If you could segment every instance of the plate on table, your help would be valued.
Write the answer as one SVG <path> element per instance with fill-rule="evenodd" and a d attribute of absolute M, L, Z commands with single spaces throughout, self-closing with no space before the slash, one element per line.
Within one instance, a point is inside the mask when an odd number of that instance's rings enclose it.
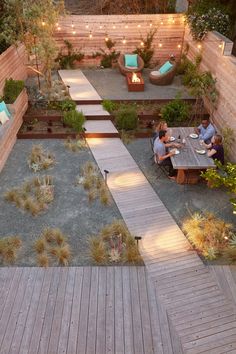
<path fill-rule="evenodd" d="M 203 155 L 206 153 L 206 150 L 198 149 L 200 150 L 197 149 L 195 150 L 198 154 Z"/>
<path fill-rule="evenodd" d="M 198 138 L 198 134 L 194 133 L 193 133 L 189 135 L 192 139 L 197 139 Z"/>
<path fill-rule="evenodd" d="M 181 152 L 177 149 L 171 149 L 170 152 L 173 152 L 174 150 L 175 154 L 176 155 L 177 155 Z"/>
<path fill-rule="evenodd" d="M 176 140 L 175 137 L 171 136 L 169 140 L 171 142 L 175 141 Z"/>

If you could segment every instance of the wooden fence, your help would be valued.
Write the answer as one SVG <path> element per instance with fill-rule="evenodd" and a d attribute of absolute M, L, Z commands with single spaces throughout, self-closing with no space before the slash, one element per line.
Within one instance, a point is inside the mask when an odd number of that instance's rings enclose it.
<path fill-rule="evenodd" d="M 236 149 L 236 57 L 230 55 L 232 46 L 229 40 L 216 32 L 210 32 L 205 40 L 200 44 L 193 41 L 188 29 L 186 29 L 185 36 L 185 42 L 189 44 L 189 49 L 188 56 L 192 61 L 198 53 L 202 55 L 201 69 L 210 71 L 217 80 L 217 84 L 216 85 L 219 92 L 219 98 L 217 108 L 213 113 L 212 118 L 214 122 L 219 129 L 226 127 L 230 127 L 234 130 L 235 136 L 235 141 L 231 148 L 231 159 L 236 162 L 236 157 L 235 153 Z M 206 106 L 209 108 L 208 102 L 205 102 Z"/>
<path fill-rule="evenodd" d="M 17 47 L 13 46 L 10 47 L 4 52 L 0 55 L 0 95 L 2 94 L 6 78 L 7 79 L 12 78 L 16 80 L 23 80 L 27 78 L 27 70 L 25 64 L 26 57 L 25 53 L 25 49 L 23 45 L 21 45 Z"/>
<path fill-rule="evenodd" d="M 181 54 L 181 49 L 184 37 L 184 17 L 180 14 L 163 14 L 161 15 L 136 15 L 82 16 L 72 15 L 61 18 L 56 31 L 55 36 L 57 43 L 60 48 L 64 47 L 64 40 L 69 40 L 75 49 L 80 49 L 86 56 L 85 64 L 88 63 L 88 57 L 92 57 L 93 53 L 100 51 L 101 48 L 105 49 L 105 38 L 109 38 L 116 42 L 115 49 L 123 53 L 131 53 L 137 46 L 140 47 L 148 32 L 153 29 L 157 29 L 154 41 L 155 52 L 153 58 L 153 62 L 166 60 L 173 53 L 178 59 Z"/>

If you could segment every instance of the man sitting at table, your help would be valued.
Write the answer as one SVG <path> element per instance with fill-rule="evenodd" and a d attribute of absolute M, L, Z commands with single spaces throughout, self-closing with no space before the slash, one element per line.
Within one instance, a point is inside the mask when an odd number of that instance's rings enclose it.
<path fill-rule="evenodd" d="M 166 148 L 173 147 L 180 147 L 180 144 L 172 143 L 168 143 L 169 137 L 166 131 L 164 130 L 160 130 L 159 133 L 159 137 L 155 139 L 154 145 L 155 161 L 158 164 L 162 166 L 168 166 L 169 168 L 169 178 L 171 179 L 175 179 L 176 172 L 177 171 L 173 169 L 173 166 L 170 157 L 174 155 L 175 155 L 175 151 L 168 152 Z"/>
<path fill-rule="evenodd" d="M 211 138 L 215 135 L 216 131 L 214 127 L 210 122 L 209 118 L 203 118 L 202 121 L 201 125 L 199 125 L 196 129 L 195 127 L 195 131 L 198 135 L 199 133 L 199 139 L 204 141 L 207 145 L 208 144 L 211 142 Z"/>

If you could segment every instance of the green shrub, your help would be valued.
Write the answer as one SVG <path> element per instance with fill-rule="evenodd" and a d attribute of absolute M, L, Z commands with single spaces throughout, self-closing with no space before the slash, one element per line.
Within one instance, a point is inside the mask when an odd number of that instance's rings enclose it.
<path fill-rule="evenodd" d="M 13 80 L 11 77 L 10 79 L 5 81 L 4 92 L 3 90 L 4 97 L 4 101 L 9 104 L 12 104 L 17 98 L 23 89 L 24 87 L 24 81 L 20 80 Z"/>
<path fill-rule="evenodd" d="M 190 108 L 188 104 L 179 98 L 175 99 L 164 106 L 162 107 L 161 111 L 162 119 L 166 121 L 168 124 L 173 126 L 183 122 L 187 120 L 189 116 L 190 112 Z"/>
<path fill-rule="evenodd" d="M 138 124 L 138 117 L 137 113 L 136 108 L 131 106 L 126 106 L 128 107 L 121 106 L 117 112 L 115 118 L 116 124 L 119 130 L 133 130 L 137 128 Z"/>
<path fill-rule="evenodd" d="M 110 113 L 111 113 L 117 109 L 117 104 L 113 102 L 110 100 L 103 100 L 102 105 L 104 109 Z"/>
<path fill-rule="evenodd" d="M 76 104 L 73 100 L 67 99 L 68 100 L 61 101 L 61 108 L 63 112 L 67 112 L 71 110 L 75 110 L 76 108 Z"/>
<path fill-rule="evenodd" d="M 74 129 L 77 132 L 82 132 L 83 130 L 83 125 L 85 121 L 85 118 L 82 112 L 78 112 L 75 110 L 69 110 L 71 111 L 64 112 L 63 118 L 63 122 L 67 125 Z"/>
<path fill-rule="evenodd" d="M 151 29 L 147 34 L 145 40 L 142 36 L 141 39 L 143 46 L 141 47 L 137 47 L 134 53 L 139 55 L 143 60 L 144 61 L 144 65 L 146 68 L 149 67 L 150 63 L 154 53 L 154 49 L 153 44 L 154 38 L 157 30 L 155 29 Z"/>
<path fill-rule="evenodd" d="M 63 51 L 61 51 L 55 61 L 59 63 L 61 69 L 73 69 L 76 61 L 80 61 L 84 58 L 84 54 L 81 52 L 73 49 L 73 47 L 72 43 L 67 40 L 64 40 L 65 48 L 67 52 L 67 55 L 63 54 Z"/>

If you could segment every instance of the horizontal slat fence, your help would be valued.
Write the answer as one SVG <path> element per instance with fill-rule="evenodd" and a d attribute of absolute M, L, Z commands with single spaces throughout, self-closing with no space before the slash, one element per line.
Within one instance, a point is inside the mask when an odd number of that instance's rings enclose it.
<path fill-rule="evenodd" d="M 235 133 L 235 141 L 231 148 L 231 159 L 236 162 L 236 158 L 235 154 L 236 148 L 236 57 L 231 55 L 227 56 L 223 55 L 222 50 L 223 43 L 220 36 L 215 32 L 210 32 L 205 40 L 201 43 L 202 47 L 198 49 L 198 42 L 193 41 L 188 29 L 186 29 L 185 36 L 185 42 L 189 44 L 189 50 L 188 55 L 191 60 L 195 58 L 197 54 L 201 54 L 202 58 L 201 69 L 210 71 L 217 80 L 217 84 L 216 85 L 219 92 L 219 98 L 217 108 L 213 113 L 212 119 L 218 128 L 231 127 Z M 209 106 L 207 101 L 205 106 Z"/>
<path fill-rule="evenodd" d="M 61 18 L 55 33 L 55 38 L 59 47 L 64 47 L 64 40 L 69 40 L 73 45 L 75 49 L 80 49 L 87 56 L 91 56 L 101 48 L 105 49 L 105 36 L 116 42 L 115 49 L 123 53 L 131 53 L 138 45 L 140 48 L 141 40 L 146 38 L 147 33 L 152 29 L 158 28 L 154 40 L 154 46 L 155 52 L 153 58 L 153 62 L 166 60 L 172 54 L 179 58 L 184 35 L 184 18 L 182 14 L 171 14 L 165 15 L 135 15 L 83 16 L 72 15 Z M 83 61 L 86 65 L 86 60 Z"/>
<path fill-rule="evenodd" d="M 26 62 L 26 56 L 25 49 L 23 45 L 21 45 L 17 47 L 13 46 L 10 47 L 4 52 L 0 55 L 0 95 L 2 95 L 3 90 L 6 78 L 7 79 L 12 78 L 16 80 L 25 80 L 27 77 L 27 72 L 25 64 Z"/>

